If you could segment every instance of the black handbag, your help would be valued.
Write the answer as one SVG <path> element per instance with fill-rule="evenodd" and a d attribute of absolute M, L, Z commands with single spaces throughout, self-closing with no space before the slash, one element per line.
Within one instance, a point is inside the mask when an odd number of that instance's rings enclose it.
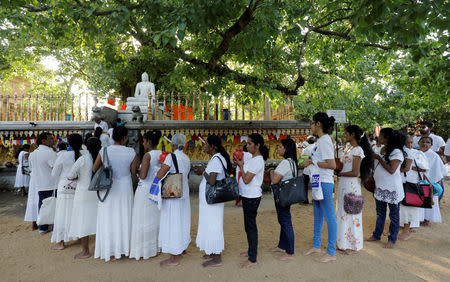
<path fill-rule="evenodd" d="M 206 184 L 205 195 L 207 204 L 211 204 L 220 203 L 228 201 L 236 200 L 239 195 L 239 187 L 237 181 L 235 177 L 231 177 L 227 171 L 221 159 L 217 157 L 222 165 L 225 173 L 225 178 L 221 180 L 216 180 L 215 185 L 210 185 L 207 181 Z"/>
<path fill-rule="evenodd" d="M 88 188 L 88 191 L 97 191 L 97 196 L 100 202 L 104 202 L 110 191 L 112 185 L 112 181 L 113 173 L 112 168 L 109 164 L 109 161 L 107 151 L 107 147 L 105 147 L 103 153 L 103 158 L 102 164 L 96 172 L 91 180 L 90 185 Z M 100 196 L 100 191 L 105 191 L 106 189 L 106 193 L 102 199 Z"/>
<path fill-rule="evenodd" d="M 402 201 L 402 205 L 407 206 L 412 206 L 430 209 L 431 207 L 432 209 L 433 188 L 431 184 L 417 183 L 413 183 L 407 182 L 403 184 L 405 197 Z M 417 172 L 421 182 L 422 178 L 418 170 Z M 414 160 L 416 167 L 418 168 L 416 161 Z M 430 183 L 432 182 L 427 182 Z"/>
<path fill-rule="evenodd" d="M 304 183 L 305 183 L 304 176 L 298 176 L 296 167 L 291 159 L 289 162 L 291 166 L 293 178 L 287 180 L 281 181 L 276 184 L 271 184 L 271 188 L 273 192 L 274 198 L 277 204 L 278 204 L 282 207 L 289 207 L 290 205 L 306 201 L 307 199 L 307 193 Z"/>

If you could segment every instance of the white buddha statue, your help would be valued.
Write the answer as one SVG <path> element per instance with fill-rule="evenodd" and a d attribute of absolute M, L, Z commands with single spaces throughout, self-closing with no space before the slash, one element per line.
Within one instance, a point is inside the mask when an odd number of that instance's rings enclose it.
<path fill-rule="evenodd" d="M 126 102 L 127 106 L 127 110 L 129 109 L 131 110 L 133 106 L 139 106 L 142 112 L 146 116 L 148 110 L 149 100 L 149 93 L 151 93 L 152 112 L 156 106 L 156 100 L 155 87 L 153 83 L 149 81 L 149 76 L 145 71 L 142 75 L 142 81 L 136 85 L 135 93 L 134 97 L 128 97 Z"/>

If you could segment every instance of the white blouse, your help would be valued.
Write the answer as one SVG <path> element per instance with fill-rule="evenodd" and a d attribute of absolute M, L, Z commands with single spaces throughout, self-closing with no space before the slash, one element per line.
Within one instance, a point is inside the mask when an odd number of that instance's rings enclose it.
<path fill-rule="evenodd" d="M 396 204 L 400 202 L 404 197 L 403 183 L 401 178 L 400 169 L 401 165 L 398 166 L 395 172 L 391 174 L 380 164 L 375 167 L 374 177 L 376 188 L 374 194 L 375 199 L 392 204 Z M 390 161 L 396 160 L 400 160 L 401 164 L 404 160 L 403 152 L 398 149 L 394 149 L 389 157 Z"/>

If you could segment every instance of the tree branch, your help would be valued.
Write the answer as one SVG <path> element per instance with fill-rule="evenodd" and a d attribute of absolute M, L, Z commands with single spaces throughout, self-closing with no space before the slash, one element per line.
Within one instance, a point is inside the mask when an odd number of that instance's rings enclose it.
<path fill-rule="evenodd" d="M 249 5 L 244 12 L 236 22 L 224 33 L 222 41 L 219 46 L 214 52 L 208 63 L 208 68 L 213 71 L 217 65 L 217 63 L 222 55 L 226 53 L 229 47 L 231 41 L 233 37 L 240 33 L 254 18 L 254 13 L 257 7 L 261 0 L 257 0 L 253 7 L 252 6 L 253 1 L 251 1 Z"/>
<path fill-rule="evenodd" d="M 48 5 L 39 5 L 39 7 L 37 7 L 30 5 L 24 5 L 23 8 L 25 8 L 30 12 L 40 12 L 50 10 L 50 6 Z"/>
<path fill-rule="evenodd" d="M 298 76 L 296 80 L 295 91 L 296 92 L 297 91 L 299 87 L 303 86 L 305 82 L 305 80 L 302 74 L 302 61 L 304 56 L 304 52 L 307 41 L 310 31 L 308 31 L 304 36 L 301 47 L 297 66 Z"/>
<path fill-rule="evenodd" d="M 241 84 L 247 84 L 255 85 L 259 82 L 270 84 L 275 86 L 273 88 L 287 95 L 296 95 L 297 93 L 296 88 L 295 90 L 285 86 L 266 78 L 265 79 L 261 79 L 257 77 L 240 73 L 227 67 L 226 65 L 222 66 L 217 66 L 213 69 L 210 69 L 208 63 L 191 56 L 185 53 L 179 48 L 174 48 L 168 45 L 166 47 L 176 53 L 178 57 L 184 61 L 199 67 L 209 70 L 210 73 L 219 76 L 232 75 L 235 82 Z"/>

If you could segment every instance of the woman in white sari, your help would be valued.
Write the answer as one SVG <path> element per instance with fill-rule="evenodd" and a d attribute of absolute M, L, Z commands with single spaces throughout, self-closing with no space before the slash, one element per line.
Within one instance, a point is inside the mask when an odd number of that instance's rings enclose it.
<path fill-rule="evenodd" d="M 190 208 L 189 193 L 188 178 L 190 170 L 190 162 L 189 158 L 183 151 L 186 141 L 186 137 L 182 134 L 175 134 L 172 138 L 172 148 L 178 165 L 179 171 L 182 175 L 182 181 L 183 189 L 181 198 L 165 199 L 162 200 L 160 225 L 159 236 L 159 246 L 162 252 L 170 254 L 170 258 L 161 261 L 160 266 L 172 266 L 179 265 L 179 259 L 180 255 L 184 254 L 191 240 L 190 233 Z M 157 174 L 157 178 L 161 180 L 168 173 L 177 173 L 172 155 L 167 155 L 166 159 Z"/>

